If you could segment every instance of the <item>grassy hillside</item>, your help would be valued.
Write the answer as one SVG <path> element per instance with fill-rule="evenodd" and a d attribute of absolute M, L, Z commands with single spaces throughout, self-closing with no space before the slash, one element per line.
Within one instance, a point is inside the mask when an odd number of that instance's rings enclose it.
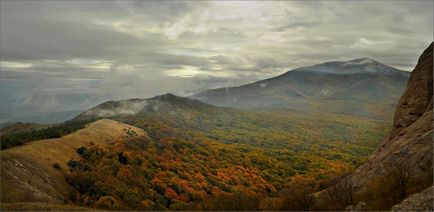
<path fill-rule="evenodd" d="M 82 146 L 87 146 L 92 143 L 101 146 L 108 145 L 116 140 L 122 140 L 130 137 L 129 132 L 134 131 L 137 136 L 146 136 L 143 130 L 111 120 L 100 120 L 89 125 L 85 128 L 68 135 L 59 138 L 35 141 L 22 146 L 12 148 L 0 151 L 1 167 L 1 202 L 45 202 L 61 204 L 69 200 L 69 195 L 72 189 L 65 181 L 64 175 L 68 172 L 67 164 L 69 160 L 81 157 L 76 153 L 76 149 Z"/>
<path fill-rule="evenodd" d="M 95 209 L 84 207 L 82 207 L 70 204 L 62 204 L 40 203 L 1 203 L 0 205 L 0 209 L 3 211 L 90 211 L 95 210 Z"/>

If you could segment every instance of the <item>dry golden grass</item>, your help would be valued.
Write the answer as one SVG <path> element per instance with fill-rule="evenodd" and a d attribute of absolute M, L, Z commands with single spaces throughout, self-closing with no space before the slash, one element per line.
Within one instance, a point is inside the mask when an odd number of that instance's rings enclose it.
<path fill-rule="evenodd" d="M 62 204 L 67 201 L 69 193 L 72 189 L 66 182 L 64 178 L 64 174 L 68 169 L 66 163 L 72 159 L 79 159 L 80 157 L 75 150 L 81 146 L 89 146 L 91 142 L 97 145 L 109 145 L 118 140 L 128 139 L 126 128 L 136 132 L 138 136 L 146 136 L 146 133 L 141 129 L 119 122 L 107 119 L 103 119 L 90 124 L 85 128 L 61 138 L 50 139 L 31 142 L 23 146 L 16 147 L 0 151 L 1 167 L 1 202 L 6 203 L 19 203 L 41 202 Z M 58 164 L 57 169 L 52 164 Z"/>

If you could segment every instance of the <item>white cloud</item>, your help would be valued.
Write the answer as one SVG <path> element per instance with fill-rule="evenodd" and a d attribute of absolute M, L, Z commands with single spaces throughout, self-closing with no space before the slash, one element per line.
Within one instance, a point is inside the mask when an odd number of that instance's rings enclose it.
<path fill-rule="evenodd" d="M 396 44 L 393 41 L 389 40 L 373 40 L 367 39 L 362 37 L 355 43 L 350 46 L 350 48 L 379 48 L 383 47 L 383 48 L 387 46 L 392 46 Z"/>
<path fill-rule="evenodd" d="M 209 77 L 228 78 L 232 78 L 237 77 L 235 73 L 228 71 L 222 71 L 214 70 L 206 71 L 202 70 L 201 71 L 199 67 L 189 66 L 184 66 L 180 69 L 172 69 L 164 71 L 164 72 L 167 76 L 174 77 L 188 78 L 199 77 Z"/>
<path fill-rule="evenodd" d="M 0 62 L 0 67 L 6 69 L 22 69 L 31 67 L 32 65 L 31 63 L 17 62 L 1 61 Z"/>

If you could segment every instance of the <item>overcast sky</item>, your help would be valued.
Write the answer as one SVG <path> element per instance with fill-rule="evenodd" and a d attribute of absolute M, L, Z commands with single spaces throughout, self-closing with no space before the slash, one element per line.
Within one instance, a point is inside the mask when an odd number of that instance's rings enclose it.
<path fill-rule="evenodd" d="M 2 1 L 0 5 L 0 63 L 1 67 L 0 82 L 0 119 L 6 120 L 11 115 L 30 115 L 47 112 L 86 109 L 107 100 L 131 98 L 145 98 L 169 92 L 185 96 L 210 88 L 239 85 L 278 75 L 294 68 L 334 60 L 348 60 L 361 57 L 368 57 L 399 69 L 411 71 L 421 53 L 433 39 L 433 1 L 280 1 L 250 2 L 216 1 L 212 2 L 198 1 L 191 2 L 181 1 L 75 1 Z"/>

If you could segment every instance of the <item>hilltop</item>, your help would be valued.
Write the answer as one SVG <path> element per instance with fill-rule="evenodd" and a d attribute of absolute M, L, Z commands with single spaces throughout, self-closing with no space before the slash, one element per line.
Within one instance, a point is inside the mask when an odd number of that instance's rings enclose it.
<path fill-rule="evenodd" d="M 69 201 L 69 192 L 73 189 L 65 180 L 64 176 L 68 171 L 67 162 L 81 157 L 75 150 L 81 146 L 98 145 L 102 146 L 109 145 L 118 140 L 124 140 L 130 137 L 127 131 L 134 131 L 139 136 L 146 137 L 146 133 L 142 130 L 132 126 L 106 119 L 101 119 L 89 125 L 85 128 L 60 138 L 35 141 L 22 146 L 11 148 L 6 150 L 0 151 L 1 165 L 1 202 L 9 203 L 20 202 L 42 202 L 62 204 Z"/>
<path fill-rule="evenodd" d="M 129 99 L 117 101 L 109 101 L 105 102 L 79 114 L 79 115 L 72 119 L 71 121 L 75 121 L 86 120 L 97 118 L 114 117 L 125 117 L 135 115 L 139 116 L 144 114 L 156 112 L 169 113 L 176 113 L 176 111 L 185 110 L 191 110 L 200 111 L 211 110 L 215 108 L 215 107 L 206 104 L 197 100 L 181 97 L 169 93 L 163 95 L 152 97 L 154 98 L 142 99 Z"/>

